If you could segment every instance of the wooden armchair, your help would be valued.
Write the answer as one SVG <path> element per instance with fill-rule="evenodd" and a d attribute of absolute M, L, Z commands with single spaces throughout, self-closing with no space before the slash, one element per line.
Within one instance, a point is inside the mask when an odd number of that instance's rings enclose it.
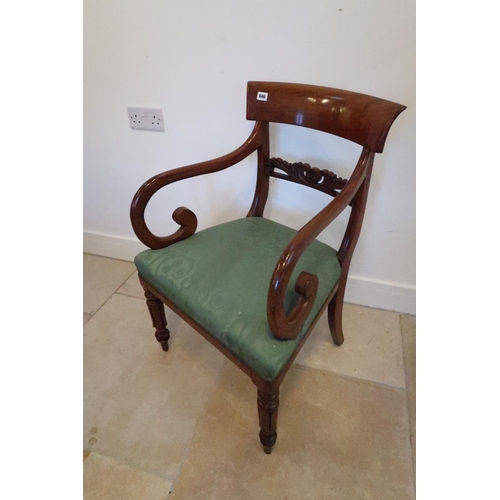
<path fill-rule="evenodd" d="M 172 309 L 247 374 L 257 387 L 260 440 L 266 453 L 270 453 L 276 441 L 280 385 L 295 358 L 326 307 L 333 341 L 338 345 L 343 344 L 342 317 L 343 301 L 350 262 L 361 230 L 375 153 L 381 153 L 390 127 L 405 106 L 363 94 L 318 86 L 268 82 L 249 82 L 247 89 L 247 119 L 256 121 L 252 133 L 243 145 L 231 153 L 216 159 L 164 172 L 148 180 L 137 192 L 131 205 L 131 222 L 137 237 L 151 249 L 140 253 L 135 260 L 158 341 L 167 352 L 169 336 L 163 303 Z M 173 219 L 181 227 L 171 236 L 158 237 L 149 230 L 144 219 L 145 208 L 153 195 L 161 188 L 184 179 L 223 170 L 241 161 L 257 150 L 257 179 L 254 199 L 247 217 L 197 232 L 197 217 L 187 207 L 179 207 L 173 213 Z M 269 158 L 269 122 L 299 125 L 336 135 L 361 145 L 363 150 L 349 180 L 343 179 L 328 170 L 321 170 L 304 163 L 290 163 L 279 158 Z M 263 217 L 271 176 L 305 185 L 331 195 L 334 199 L 298 232 Z M 338 251 L 314 239 L 348 206 L 350 213 L 345 235 Z"/>

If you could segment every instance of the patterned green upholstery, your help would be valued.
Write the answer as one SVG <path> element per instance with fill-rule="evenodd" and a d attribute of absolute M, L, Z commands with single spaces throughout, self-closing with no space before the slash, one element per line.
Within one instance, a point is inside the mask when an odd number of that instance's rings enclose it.
<path fill-rule="evenodd" d="M 189 238 L 164 249 L 144 251 L 136 257 L 135 262 L 140 274 L 144 279 L 168 298 L 181 310 L 201 325 L 228 348 L 241 360 L 256 371 L 263 379 L 274 380 L 290 357 L 296 345 L 318 313 L 320 308 L 337 282 L 340 274 L 340 267 L 335 249 L 316 240 L 305 251 L 294 270 L 287 294 L 285 306 L 288 312 L 295 303 L 298 297 L 294 289 L 295 282 L 300 272 L 305 271 L 319 275 L 319 290 L 313 309 L 299 337 L 294 340 L 278 340 L 271 332 L 267 319 L 267 299 L 270 280 L 278 259 L 285 247 L 297 232 L 292 229 L 264 218 L 244 218 L 203 230 Z"/>

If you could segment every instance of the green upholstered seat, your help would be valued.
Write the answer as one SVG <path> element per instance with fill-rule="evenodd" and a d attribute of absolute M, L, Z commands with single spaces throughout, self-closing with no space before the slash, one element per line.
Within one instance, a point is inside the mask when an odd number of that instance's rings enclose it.
<path fill-rule="evenodd" d="M 233 221 L 198 232 L 189 238 L 164 249 L 144 251 L 136 257 L 135 262 L 141 276 L 185 313 L 221 342 L 265 380 L 274 380 L 290 357 L 296 345 L 317 315 L 322 305 L 336 284 L 340 274 L 340 267 L 335 249 L 316 240 L 305 250 L 292 275 L 284 306 L 288 312 L 297 301 L 298 296 L 294 289 L 295 282 L 300 272 L 305 271 L 318 275 L 319 287 L 316 301 L 299 337 L 294 340 L 279 340 L 271 333 L 267 318 L 267 300 L 270 281 L 279 257 L 297 231 L 267 219 L 253 217 Z"/>

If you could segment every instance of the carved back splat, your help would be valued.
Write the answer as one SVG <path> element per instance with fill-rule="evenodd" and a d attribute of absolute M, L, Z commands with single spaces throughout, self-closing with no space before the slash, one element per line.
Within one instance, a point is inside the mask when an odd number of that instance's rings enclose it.
<path fill-rule="evenodd" d="M 327 169 L 321 170 L 316 167 L 312 167 L 308 164 L 299 162 L 294 163 L 290 163 L 280 158 L 270 158 L 265 163 L 265 173 L 269 176 L 294 182 L 316 189 L 335 197 L 338 193 L 347 183 L 347 179 L 343 179 Z M 286 173 L 276 172 L 277 169 Z"/>

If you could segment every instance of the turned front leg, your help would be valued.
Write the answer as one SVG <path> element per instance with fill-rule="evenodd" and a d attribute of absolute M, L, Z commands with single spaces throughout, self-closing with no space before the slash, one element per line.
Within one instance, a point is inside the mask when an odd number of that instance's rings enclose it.
<path fill-rule="evenodd" d="M 157 340 L 161 344 L 163 351 L 168 351 L 168 341 L 170 337 L 170 333 L 167 327 L 167 323 L 164 308 L 164 304 L 152 293 L 148 290 L 145 290 L 145 295 L 147 304 L 155 331 L 155 336 Z"/>
<path fill-rule="evenodd" d="M 277 424 L 279 401 L 279 388 L 268 392 L 265 392 L 258 390 L 258 402 L 259 422 L 261 430 L 259 436 L 264 449 L 265 453 L 270 454 L 277 438 Z"/>

